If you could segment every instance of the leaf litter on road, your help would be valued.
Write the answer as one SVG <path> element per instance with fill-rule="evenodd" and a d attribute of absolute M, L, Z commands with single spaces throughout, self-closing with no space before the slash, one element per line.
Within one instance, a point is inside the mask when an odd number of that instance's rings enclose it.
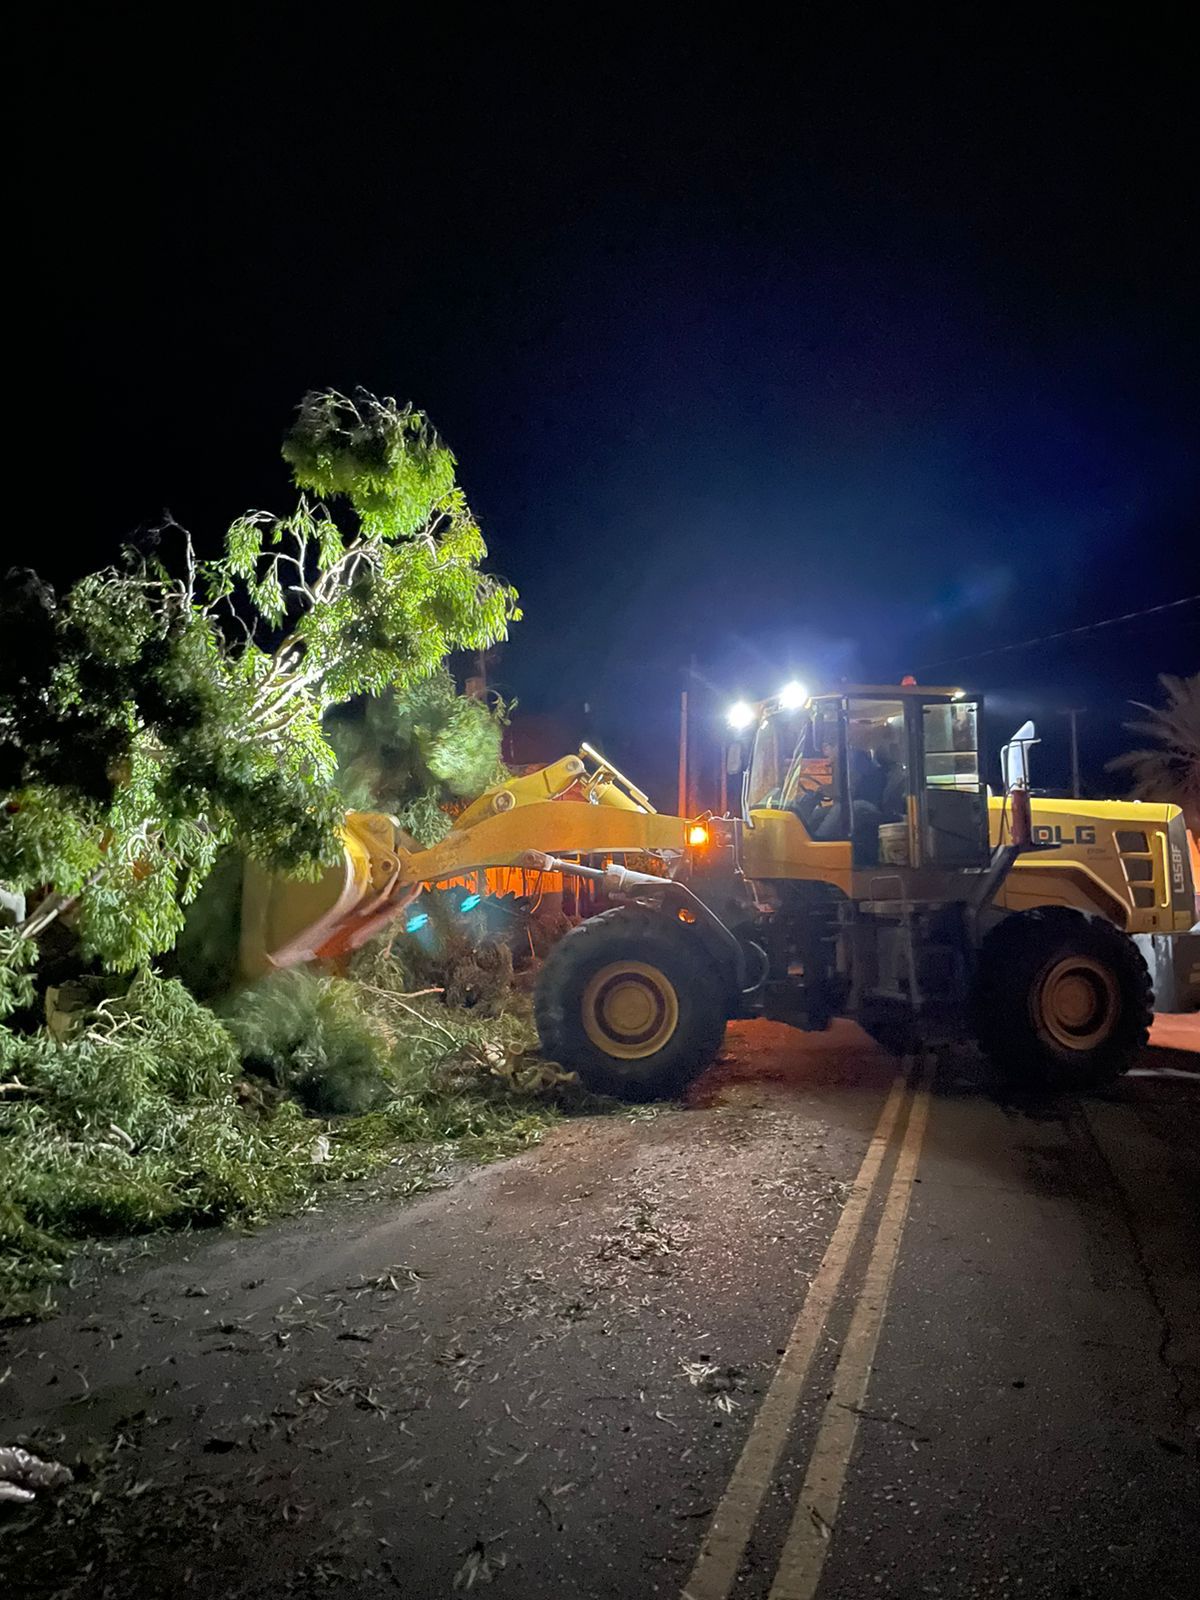
<path fill-rule="evenodd" d="M 681 1360 L 682 1375 L 694 1386 L 713 1399 L 718 1409 L 730 1414 L 738 1406 L 732 1396 L 742 1385 L 745 1375 L 741 1368 L 730 1365 L 723 1365 L 709 1361 L 693 1361 Z"/>
<path fill-rule="evenodd" d="M 469 1591 L 478 1584 L 490 1583 L 507 1566 L 508 1558 L 504 1550 L 488 1553 L 486 1541 L 478 1538 L 467 1554 L 453 1581 L 453 1589 Z"/>
<path fill-rule="evenodd" d="M 371 1277 L 363 1277 L 356 1283 L 349 1284 L 345 1287 L 357 1297 L 371 1292 L 380 1293 L 398 1293 L 405 1289 L 419 1290 L 420 1284 L 430 1275 L 410 1265 L 401 1264 L 392 1266 Z"/>

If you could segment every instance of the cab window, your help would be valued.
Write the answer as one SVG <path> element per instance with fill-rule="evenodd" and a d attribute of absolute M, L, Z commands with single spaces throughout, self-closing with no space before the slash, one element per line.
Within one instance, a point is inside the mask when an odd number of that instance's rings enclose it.
<path fill-rule="evenodd" d="M 747 785 L 747 801 L 750 809 L 766 809 L 778 804 L 783 775 L 781 768 L 778 718 L 767 718 L 760 724 L 755 737 Z"/>
<path fill-rule="evenodd" d="M 986 793 L 982 777 L 979 744 L 979 707 L 975 701 L 955 700 L 924 705 L 921 710 L 923 780 L 920 804 L 922 823 L 920 849 L 923 863 L 949 869 L 984 866 L 990 854 Z"/>
<path fill-rule="evenodd" d="M 909 768 L 904 706 L 902 701 L 851 699 L 848 703 L 847 770 L 851 804 L 858 807 L 862 818 L 876 823 L 899 822 L 906 820 L 909 783 Z M 871 808 L 869 815 L 863 808 Z"/>
<path fill-rule="evenodd" d="M 923 708 L 925 784 L 928 788 L 978 790 L 980 786 L 978 735 L 978 708 L 974 702 L 960 702 L 927 705 Z"/>
<path fill-rule="evenodd" d="M 803 710 L 790 711 L 776 710 L 762 722 L 756 736 L 748 786 L 748 802 L 751 809 L 784 809 L 794 802 L 800 775 L 812 752 L 813 733 L 811 716 Z"/>

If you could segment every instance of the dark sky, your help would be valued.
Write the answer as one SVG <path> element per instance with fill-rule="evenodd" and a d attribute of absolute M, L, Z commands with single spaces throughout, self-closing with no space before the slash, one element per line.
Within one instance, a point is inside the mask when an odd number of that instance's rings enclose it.
<path fill-rule="evenodd" d="M 63 8 L 23 50 L 17 232 L 31 285 L 8 305 L 12 340 L 33 329 L 30 453 L 47 452 L 34 494 L 62 523 L 37 563 L 61 578 L 99 561 L 166 505 L 207 544 L 243 506 L 287 503 L 277 442 L 306 387 L 363 385 L 424 406 L 454 447 L 498 568 L 520 587 L 527 612 L 496 670 L 525 708 L 591 731 L 634 773 L 668 795 L 681 664 L 697 656 L 702 734 L 712 733 L 718 699 L 851 675 L 884 677 L 1200 591 L 1195 54 L 1141 13 L 1105 34 L 1092 13 L 1032 16 L 956 9 L 809 8 L 786 35 L 751 11 L 710 32 L 681 12 L 670 27 L 599 11 L 569 32 L 544 8 L 480 24 L 463 8 L 442 25 L 328 6 L 199 8 L 130 15 Z M 1154 695 L 1154 673 L 1200 669 L 1200 606 L 1072 640 L 921 673 L 994 690 L 1000 720 L 1042 712 L 1041 778 L 1065 779 L 1064 705 L 1087 706 L 1085 753 L 1093 782 L 1119 741 L 1123 700 Z"/>

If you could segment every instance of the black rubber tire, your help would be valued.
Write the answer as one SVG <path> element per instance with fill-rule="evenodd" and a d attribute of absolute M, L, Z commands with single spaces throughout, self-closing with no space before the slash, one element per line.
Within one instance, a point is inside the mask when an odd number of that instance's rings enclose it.
<path fill-rule="evenodd" d="M 576 1073 L 592 1091 L 634 1101 L 673 1097 L 712 1062 L 721 1047 L 727 1018 L 727 988 L 716 966 L 693 932 L 659 914 L 633 907 L 619 907 L 580 924 L 556 944 L 544 964 L 535 988 L 535 1018 L 544 1055 Z M 622 961 L 635 961 L 657 969 L 673 988 L 679 1014 L 674 1031 L 660 1049 L 642 1059 L 628 1060 L 608 1054 L 588 1035 L 583 1023 L 583 1002 L 589 981 L 607 965 Z"/>
<path fill-rule="evenodd" d="M 1145 961 L 1133 941 L 1103 919 L 1058 907 L 1010 915 L 989 934 L 981 952 L 974 1006 L 974 1029 L 979 1045 L 1008 1082 L 1028 1087 L 1091 1089 L 1110 1083 L 1132 1066 L 1147 1043 L 1153 1014 L 1152 984 Z M 1076 955 L 1102 967 L 1114 984 L 1111 1024 L 1103 1037 L 1090 1047 L 1067 1045 L 1055 1037 L 1039 1014 L 1042 984 L 1059 962 Z"/>

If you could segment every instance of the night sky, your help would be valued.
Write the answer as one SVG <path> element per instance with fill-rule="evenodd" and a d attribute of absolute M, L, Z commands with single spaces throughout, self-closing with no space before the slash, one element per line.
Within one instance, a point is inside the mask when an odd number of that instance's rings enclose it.
<path fill-rule="evenodd" d="M 526 615 L 493 671 L 525 713 L 592 736 L 661 798 L 670 799 L 680 670 L 695 655 L 701 737 L 716 740 L 716 709 L 735 695 L 854 676 L 964 681 L 994 694 L 996 735 L 1032 711 L 1044 724 L 1037 778 L 1066 782 L 1065 706 L 1083 706 L 1087 778 L 1099 786 L 1127 699 L 1155 697 L 1155 672 L 1200 669 L 1200 605 L 1057 644 L 933 665 L 1200 591 L 1196 61 L 1181 40 L 1129 12 L 1126 32 L 1098 33 L 1096 18 L 988 12 L 994 33 L 964 7 L 918 13 L 820 7 L 783 35 L 752 12 L 711 32 L 680 11 L 671 27 L 601 10 L 569 32 L 550 11 L 502 13 L 502 27 L 457 11 L 443 23 L 370 21 L 367 7 L 208 7 L 125 16 L 64 8 L 20 52 L 17 230 L 28 288 L 8 301 L 11 341 L 33 329 L 28 452 L 8 472 L 58 526 L 32 559 L 58 580 L 97 564 L 167 507 L 207 546 L 244 506 L 288 504 L 278 442 L 306 387 L 364 385 L 425 407 L 455 450 L 498 568 L 521 589 Z M 5 554 L 31 559 L 17 532 Z"/>

